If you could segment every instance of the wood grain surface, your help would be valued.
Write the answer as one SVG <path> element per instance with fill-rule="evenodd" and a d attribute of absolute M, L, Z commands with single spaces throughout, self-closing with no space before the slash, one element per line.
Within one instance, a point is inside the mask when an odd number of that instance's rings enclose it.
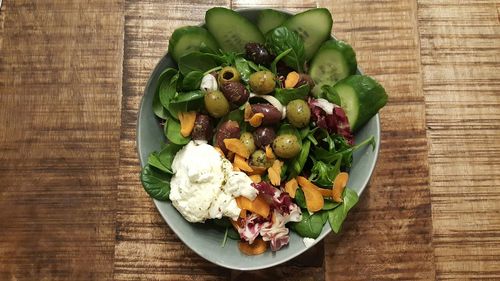
<path fill-rule="evenodd" d="M 119 0 L 107 1 L 20 1 L 4 1 L 0 12 L 0 163 L 0 280 L 382 280 L 500 280 L 500 90 L 500 3 L 496 1 L 409 0 L 265 1 L 234 0 L 144 1 Z M 136 152 L 135 127 L 139 102 L 151 70 L 166 51 L 169 36 L 176 27 L 202 22 L 205 10 L 213 6 L 240 7 L 276 7 L 297 11 L 316 6 L 327 7 L 334 16 L 333 34 L 354 46 L 361 69 L 384 84 L 390 97 L 388 105 L 381 111 L 382 135 L 380 157 L 374 174 L 358 205 L 350 215 L 341 235 L 331 235 L 321 244 L 294 261 L 268 270 L 244 273 L 223 269 L 200 258 L 182 243 L 167 226 L 142 188 L 138 178 L 139 164 Z"/>
<path fill-rule="evenodd" d="M 108 280 L 112 279 L 115 235 L 115 204 L 118 169 L 120 130 L 121 66 L 123 42 L 122 33 L 123 25 L 120 1 L 90 1 L 85 4 L 42 1 L 4 1 L 0 14 L 0 251 L 0 280 Z"/>
<path fill-rule="evenodd" d="M 462 280 L 467 279 L 500 280 L 500 20 L 498 8 L 500 1 L 461 1 L 460 5 L 456 5 L 455 1 L 419 1 L 419 26 L 421 42 L 423 89 L 425 93 L 427 123 L 430 146 L 429 155 L 433 217 L 433 242 L 435 250 L 436 275 L 439 280 Z"/>

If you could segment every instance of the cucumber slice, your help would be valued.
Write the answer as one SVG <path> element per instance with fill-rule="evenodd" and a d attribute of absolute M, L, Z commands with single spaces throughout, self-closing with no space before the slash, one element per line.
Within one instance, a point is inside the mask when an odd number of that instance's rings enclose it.
<path fill-rule="evenodd" d="M 297 33 L 301 36 L 304 41 L 304 46 L 306 55 L 306 59 L 311 59 L 322 43 L 330 37 L 333 22 L 332 17 L 328 9 L 322 8 L 316 8 L 295 15 L 282 24 L 291 30 L 298 32 Z"/>
<path fill-rule="evenodd" d="M 168 50 L 174 60 L 178 62 L 179 58 L 184 55 L 193 52 L 202 50 L 206 50 L 214 53 L 218 50 L 218 46 L 215 40 L 211 34 L 205 29 L 201 27 L 195 26 L 187 26 L 176 29 L 169 40 L 169 45 Z"/>
<path fill-rule="evenodd" d="M 311 62 L 309 73 L 311 77 L 317 85 L 313 90 L 313 94 L 317 96 L 321 93 L 321 86 L 328 84 L 332 85 L 336 82 L 340 80 L 356 73 L 357 69 L 357 64 L 355 52 L 350 45 L 342 41 L 338 41 L 332 39 L 323 43 Z"/>
<path fill-rule="evenodd" d="M 269 31 L 279 26 L 284 23 L 287 19 L 291 17 L 290 15 L 282 12 L 271 9 L 265 9 L 260 12 L 257 19 L 257 25 L 262 34 L 266 34 Z"/>
<path fill-rule="evenodd" d="M 221 48 L 225 51 L 230 51 L 240 53 L 245 53 L 245 45 L 250 42 L 260 43 L 264 43 L 264 37 L 257 27 L 247 19 L 236 12 L 225 8 L 217 7 L 208 10 L 205 15 L 206 25 L 209 31 L 215 38 Z"/>
<path fill-rule="evenodd" d="M 355 132 L 373 117 L 387 102 L 388 97 L 383 87 L 371 77 L 362 75 L 353 75 L 337 82 L 332 89 L 339 95 L 341 102 L 341 106 L 345 111 L 352 131 Z"/>

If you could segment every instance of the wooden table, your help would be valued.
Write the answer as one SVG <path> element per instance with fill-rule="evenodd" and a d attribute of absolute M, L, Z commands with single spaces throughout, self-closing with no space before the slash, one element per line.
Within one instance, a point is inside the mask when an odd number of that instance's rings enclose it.
<path fill-rule="evenodd" d="M 130 1 L 126 0 L 56 1 L 9 0 L 3 3 L 0 16 L 0 280 L 252 280 L 273 278 L 277 280 L 462 280 L 467 279 L 500 280 L 500 1 L 409 0 L 265 1 L 238 0 L 184 1 Z M 184 246 L 166 225 L 138 182 L 139 165 L 136 153 L 135 128 L 138 106 L 149 73 L 166 50 L 169 35 L 176 27 L 202 22 L 205 10 L 213 6 L 245 7 L 253 4 L 264 7 L 283 7 L 294 12 L 317 5 L 329 8 L 334 16 L 334 34 L 354 45 L 361 68 L 385 85 L 390 97 L 388 105 L 381 111 L 382 143 L 379 161 L 370 184 L 339 236 L 329 235 L 324 244 L 306 258 L 267 271 L 247 273 L 232 272 L 208 263 Z"/>

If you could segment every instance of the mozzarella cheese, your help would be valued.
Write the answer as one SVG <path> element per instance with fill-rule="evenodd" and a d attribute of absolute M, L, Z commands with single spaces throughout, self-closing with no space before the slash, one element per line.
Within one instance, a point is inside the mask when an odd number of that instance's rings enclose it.
<path fill-rule="evenodd" d="M 172 169 L 174 173 L 170 183 L 170 199 L 173 205 L 183 216 L 187 220 L 191 222 L 203 222 L 207 219 L 220 218 L 224 216 L 236 219 L 241 211 L 236 202 L 235 198 L 239 196 L 243 196 L 251 200 L 255 199 L 258 193 L 256 189 L 252 187 L 252 181 L 247 175 L 241 172 L 233 172 L 231 163 L 220 155 L 214 147 L 204 142 L 197 142 L 191 141 L 178 152 L 174 158 L 172 165 Z"/>

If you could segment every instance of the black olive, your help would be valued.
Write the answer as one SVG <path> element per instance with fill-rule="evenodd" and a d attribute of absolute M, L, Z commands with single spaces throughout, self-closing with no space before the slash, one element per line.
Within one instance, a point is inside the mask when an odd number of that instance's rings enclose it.
<path fill-rule="evenodd" d="M 273 57 L 269 52 L 262 44 L 256 43 L 247 43 L 245 46 L 246 54 L 246 58 L 258 64 L 264 65 L 268 65 L 272 62 L 273 58 Z"/>

